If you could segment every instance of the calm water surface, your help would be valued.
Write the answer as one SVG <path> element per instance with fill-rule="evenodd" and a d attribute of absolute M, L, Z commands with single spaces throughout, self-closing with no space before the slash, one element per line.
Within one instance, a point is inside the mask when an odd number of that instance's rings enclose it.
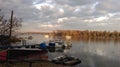
<path fill-rule="evenodd" d="M 71 48 L 70 49 L 66 49 L 62 52 L 49 52 L 48 55 L 49 59 L 51 59 L 58 56 L 66 54 L 68 55 L 77 57 L 82 60 L 82 63 L 78 65 L 74 66 L 77 67 L 120 67 L 120 44 L 119 40 L 118 42 L 112 41 L 114 40 L 108 41 L 90 41 L 78 40 L 74 41 L 76 40 L 72 40 L 72 44 L 73 44 Z M 33 39 L 32 40 L 28 40 L 27 43 L 31 44 L 38 43 L 38 44 L 44 41 L 46 41 L 52 38 L 47 39 L 49 38 L 45 38 L 43 35 L 33 34 L 35 35 L 31 34 L 33 35 L 27 35 L 29 36 L 33 36 Z"/>

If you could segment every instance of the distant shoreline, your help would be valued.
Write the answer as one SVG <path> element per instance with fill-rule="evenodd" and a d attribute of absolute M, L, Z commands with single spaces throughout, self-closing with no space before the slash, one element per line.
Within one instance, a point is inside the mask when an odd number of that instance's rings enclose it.
<path fill-rule="evenodd" d="M 29 32 L 19 33 L 22 34 L 43 34 L 55 36 L 63 36 L 61 37 L 68 36 L 72 36 L 73 38 L 77 37 L 86 38 L 120 38 L 120 32 L 116 31 L 111 32 L 109 31 L 91 31 L 87 30 L 83 31 L 79 30 L 54 30 L 56 31 L 48 32 Z"/>

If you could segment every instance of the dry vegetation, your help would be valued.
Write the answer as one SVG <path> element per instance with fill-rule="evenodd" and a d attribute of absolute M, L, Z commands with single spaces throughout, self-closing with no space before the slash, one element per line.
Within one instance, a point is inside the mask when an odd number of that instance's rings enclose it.
<path fill-rule="evenodd" d="M 95 41 L 99 40 L 97 41 L 104 40 L 119 40 L 120 38 L 120 32 L 114 31 L 115 32 L 103 31 L 92 31 L 84 30 L 86 31 L 74 30 L 56 30 L 58 31 L 54 31 L 50 34 L 53 36 L 59 36 L 63 38 L 65 38 L 65 36 L 71 36 L 73 40 L 94 40 L 92 41 L 97 40 Z"/>

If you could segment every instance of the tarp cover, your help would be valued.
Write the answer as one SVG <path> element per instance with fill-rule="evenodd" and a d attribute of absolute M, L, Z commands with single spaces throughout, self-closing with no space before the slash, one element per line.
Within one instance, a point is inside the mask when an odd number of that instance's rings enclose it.
<path fill-rule="evenodd" d="M 40 48 L 43 49 L 47 49 L 46 43 L 45 42 L 41 42 L 43 43 L 40 43 Z"/>
<path fill-rule="evenodd" d="M 7 50 L 2 50 L 4 51 L 0 51 L 0 61 L 4 61 L 7 60 Z"/>

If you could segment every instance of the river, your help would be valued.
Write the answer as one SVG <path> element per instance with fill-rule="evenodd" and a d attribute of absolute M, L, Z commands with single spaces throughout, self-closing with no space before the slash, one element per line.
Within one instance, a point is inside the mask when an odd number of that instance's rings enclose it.
<path fill-rule="evenodd" d="M 109 40 L 111 41 L 107 40 L 109 41 L 104 40 L 100 41 L 96 40 L 92 41 L 76 40 L 72 40 L 72 47 L 67 49 L 64 49 L 63 52 L 49 52 L 48 55 L 49 59 L 51 59 L 58 56 L 66 54 L 67 55 L 78 57 L 80 60 L 81 58 L 82 63 L 78 65 L 74 66 L 77 67 L 120 67 L 120 43 L 119 41 Z M 25 37 L 29 36 L 33 36 L 33 39 L 31 40 L 27 40 L 27 43 L 32 44 L 36 43 L 38 44 L 44 41 L 50 40 L 52 38 L 46 38 L 42 35 L 38 34 L 34 34 L 30 35 L 22 35 Z"/>

